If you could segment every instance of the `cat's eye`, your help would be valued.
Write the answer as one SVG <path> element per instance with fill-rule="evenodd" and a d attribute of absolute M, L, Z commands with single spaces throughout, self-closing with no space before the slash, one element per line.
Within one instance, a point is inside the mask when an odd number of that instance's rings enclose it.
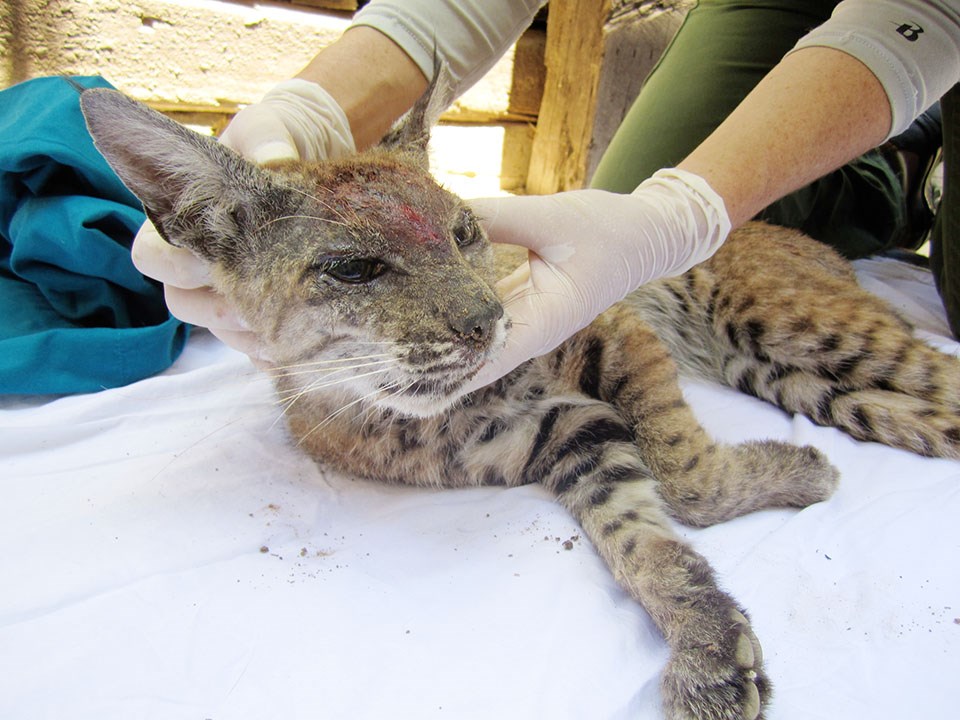
<path fill-rule="evenodd" d="M 481 238 L 481 231 L 474 216 L 468 211 L 464 210 L 458 220 L 457 224 L 453 230 L 454 239 L 459 247 L 465 247 L 471 245 L 476 242 Z"/>
<path fill-rule="evenodd" d="M 370 258 L 333 259 L 326 261 L 319 266 L 320 272 L 331 277 L 340 282 L 352 284 L 361 284 L 369 282 L 383 274 L 387 268 L 386 264 L 379 260 Z"/>

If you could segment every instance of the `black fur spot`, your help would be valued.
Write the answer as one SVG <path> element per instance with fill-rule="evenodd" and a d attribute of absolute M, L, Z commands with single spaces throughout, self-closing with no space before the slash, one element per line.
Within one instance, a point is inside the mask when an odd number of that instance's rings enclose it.
<path fill-rule="evenodd" d="M 494 468 L 487 467 L 483 473 L 482 484 L 486 486 L 504 486 L 507 484 L 505 479 L 501 473 Z"/>
<path fill-rule="evenodd" d="M 874 437 L 875 433 L 873 425 L 862 406 L 857 406 L 853 411 L 853 419 L 856 426 L 861 432 L 863 437 Z"/>
<path fill-rule="evenodd" d="M 601 506 L 607 502 L 612 494 L 613 488 L 607 484 L 600 484 L 593 489 L 588 500 L 590 506 L 595 508 Z"/>
<path fill-rule="evenodd" d="M 823 393 L 818 400 L 813 419 L 820 424 L 831 424 L 833 421 L 832 408 L 834 402 L 838 399 L 847 395 L 848 392 L 835 388 L 831 388 Z"/>
<path fill-rule="evenodd" d="M 542 398 L 546 392 L 544 387 L 539 385 L 532 385 L 525 391 L 523 398 L 525 400 L 536 400 Z"/>
<path fill-rule="evenodd" d="M 766 331 L 764 324 L 761 321 L 753 319 L 745 322 L 744 327 L 751 349 L 756 353 L 762 353 L 761 341 Z"/>
<path fill-rule="evenodd" d="M 608 537 L 622 529 L 623 525 L 622 521 L 618 519 L 619 520 L 614 520 L 608 523 L 601 528 L 601 533 L 604 537 Z"/>
<path fill-rule="evenodd" d="M 623 421 L 612 418 L 599 418 L 582 425 L 566 442 L 580 447 L 591 447 L 610 442 L 633 442 L 634 437 L 632 432 Z"/>
<path fill-rule="evenodd" d="M 862 361 L 868 358 L 868 354 L 863 352 L 840 359 L 834 366 L 833 371 L 834 376 L 841 380 L 849 378 L 855 371 Z"/>
<path fill-rule="evenodd" d="M 595 454 L 579 460 L 574 467 L 557 478 L 552 484 L 554 492 L 561 495 L 567 492 L 578 483 L 580 479 L 596 470 L 599 464 L 599 457 Z"/>
<path fill-rule="evenodd" d="M 755 396 L 757 395 L 755 370 L 752 367 L 744 371 L 737 381 L 737 388 L 742 392 L 746 394 Z"/>
<path fill-rule="evenodd" d="M 838 349 L 842 341 L 841 336 L 835 333 L 831 333 L 819 341 L 817 351 L 821 353 L 829 353 Z"/>
<path fill-rule="evenodd" d="M 882 375 L 878 375 L 874 380 L 874 387 L 877 389 L 889 392 L 899 392 L 897 388 L 893 385 L 893 380 L 890 374 L 884 374 Z"/>
<path fill-rule="evenodd" d="M 559 371 L 566 357 L 566 345 L 560 345 L 554 352 L 552 366 L 555 372 Z"/>
<path fill-rule="evenodd" d="M 491 441 L 500 435 L 503 431 L 508 429 L 508 424 L 503 420 L 499 418 L 496 418 L 489 423 L 483 430 L 478 440 L 481 443 L 486 443 Z"/>
<path fill-rule="evenodd" d="M 726 333 L 729 341 L 732 346 L 739 349 L 739 343 L 736 326 L 731 322 L 727 322 L 725 326 Z"/>
<path fill-rule="evenodd" d="M 696 468 L 699 464 L 700 460 L 700 455 L 694 455 L 685 465 L 683 469 L 684 472 L 690 472 Z"/>
<path fill-rule="evenodd" d="M 645 477 L 645 473 L 638 473 L 637 469 L 633 467 L 622 465 L 615 465 L 617 466 L 603 468 L 598 475 L 598 480 L 607 483 L 613 484 L 637 479 L 639 477 Z"/>
<path fill-rule="evenodd" d="M 403 452 L 410 452 L 418 449 L 422 447 L 423 443 L 422 439 L 423 435 L 418 421 L 406 419 L 399 419 L 395 421 L 397 430 L 396 435 Z"/>
<path fill-rule="evenodd" d="M 667 289 L 677 302 L 682 313 L 685 314 L 689 314 L 690 308 L 686 298 L 682 292 L 672 286 L 667 286 Z"/>
<path fill-rule="evenodd" d="M 604 348 L 603 342 L 598 338 L 591 338 L 587 343 L 583 353 L 583 365 L 579 380 L 580 390 L 590 398 L 599 398 L 599 393 L 601 374 L 601 365 Z"/>
<path fill-rule="evenodd" d="M 539 428 L 523 471 L 523 477 L 527 477 L 538 462 L 543 451 L 553 432 L 553 430 L 561 414 L 561 406 L 553 406 L 541 419 Z M 532 481 L 534 482 L 539 481 L 539 477 L 528 478 L 528 482 Z"/>
<path fill-rule="evenodd" d="M 809 318 L 798 318 L 789 323 L 789 330 L 793 333 L 799 335 L 804 335 L 814 331 L 814 322 Z"/>
<path fill-rule="evenodd" d="M 770 384 L 781 381 L 787 377 L 799 371 L 796 368 L 778 363 L 773 363 L 768 372 L 764 380 L 764 384 Z"/>

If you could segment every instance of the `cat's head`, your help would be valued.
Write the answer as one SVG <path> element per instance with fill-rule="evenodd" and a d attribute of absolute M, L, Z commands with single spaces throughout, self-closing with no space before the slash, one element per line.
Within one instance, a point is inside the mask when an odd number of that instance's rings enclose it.
<path fill-rule="evenodd" d="M 426 170 L 424 112 L 414 112 L 404 129 L 390 135 L 390 143 L 349 158 L 319 163 L 288 162 L 259 167 L 208 137 L 201 136 L 115 91 L 97 89 L 84 91 L 80 102 L 96 146 L 131 191 L 140 198 L 150 219 L 167 242 L 189 249 L 210 264 L 215 288 L 228 297 L 265 344 L 265 354 L 278 367 L 298 367 L 307 385 L 337 393 L 345 403 L 359 398 L 406 414 L 427 415 L 442 411 L 458 398 L 460 388 L 505 341 L 506 321 L 493 287 L 492 251 L 481 227 L 464 202 L 438 185 Z"/>

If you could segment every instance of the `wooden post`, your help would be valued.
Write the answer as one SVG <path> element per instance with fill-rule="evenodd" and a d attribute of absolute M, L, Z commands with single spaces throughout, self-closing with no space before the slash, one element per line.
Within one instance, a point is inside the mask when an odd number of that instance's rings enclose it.
<path fill-rule="evenodd" d="M 682 15 L 671 11 L 675 3 L 655 0 L 550 0 L 545 55 L 546 73 L 545 88 L 532 150 L 526 189 L 530 194 L 542 194 L 583 187 L 647 76 L 679 25 Z"/>

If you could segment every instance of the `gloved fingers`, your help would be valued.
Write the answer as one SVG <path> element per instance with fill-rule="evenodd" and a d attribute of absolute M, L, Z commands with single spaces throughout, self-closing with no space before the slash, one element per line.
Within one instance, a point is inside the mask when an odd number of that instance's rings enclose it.
<path fill-rule="evenodd" d="M 139 230 L 134 240 L 131 250 L 132 261 L 137 269 L 145 275 L 166 284 L 185 289 L 193 289 L 208 286 L 211 282 L 208 264 L 196 257 L 191 251 L 173 246 L 163 239 L 149 220 Z"/>
<path fill-rule="evenodd" d="M 316 83 L 296 78 L 278 83 L 259 102 L 245 108 L 239 112 L 220 136 L 221 142 L 249 159 L 261 164 L 271 161 L 297 159 L 316 161 L 349 155 L 356 151 L 347 117 L 332 96 Z"/>
<path fill-rule="evenodd" d="M 496 291 L 500 298 L 505 298 L 510 296 L 517 290 L 523 287 L 530 282 L 530 266 L 529 261 L 523 263 L 513 270 L 513 272 L 498 281 L 496 285 Z"/>
<path fill-rule="evenodd" d="M 247 158 L 259 164 L 279 160 L 300 159 L 295 141 L 284 123 L 272 108 L 262 105 L 250 105 L 239 112 L 219 137 L 220 142 Z"/>
<path fill-rule="evenodd" d="M 483 226 L 492 242 L 513 244 L 525 247 L 554 262 L 562 262 L 570 258 L 576 249 L 571 241 L 571 233 L 578 244 L 588 248 L 591 243 L 590 232 L 595 233 L 604 223 L 605 196 L 611 194 L 593 190 L 581 190 L 541 196 L 509 196 L 472 199 L 468 202 Z"/>
<path fill-rule="evenodd" d="M 207 327 L 212 330 L 247 331 L 247 326 L 224 297 L 209 287 L 186 289 L 167 284 L 164 288 L 166 304 L 172 315 L 187 323 Z"/>

